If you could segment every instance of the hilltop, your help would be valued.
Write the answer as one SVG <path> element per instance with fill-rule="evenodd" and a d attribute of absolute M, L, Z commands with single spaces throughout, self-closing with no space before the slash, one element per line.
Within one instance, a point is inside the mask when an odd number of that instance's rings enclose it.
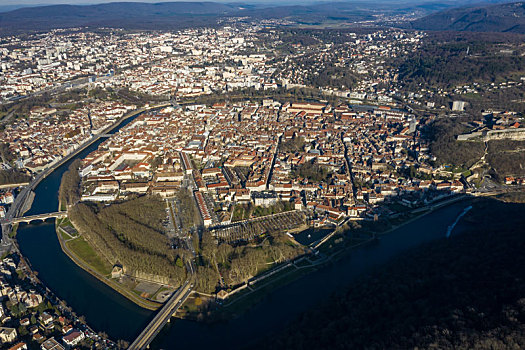
<path fill-rule="evenodd" d="M 0 13 L 0 34 L 16 34 L 34 31 L 43 31 L 58 28 L 87 27 L 93 28 L 106 27 L 115 27 L 131 30 L 176 30 L 189 27 L 212 26 L 225 20 L 285 20 L 286 25 L 309 25 L 325 27 L 355 24 L 390 23 L 386 19 L 422 16 L 452 7 L 470 4 L 473 0 L 452 1 L 448 0 L 437 3 L 426 0 L 415 0 L 410 3 L 387 0 L 361 0 L 349 2 L 336 1 L 307 4 L 288 2 L 279 4 L 269 3 L 257 3 L 181 2 L 147 3 L 133 2 L 120 2 L 89 5 L 61 5 L 25 7 L 6 12 Z M 490 0 L 497 2 L 502 0 Z"/>
<path fill-rule="evenodd" d="M 416 20 L 410 23 L 410 27 L 414 29 L 442 31 L 463 31 L 486 32 L 502 32 L 525 33 L 525 2 L 515 2 L 503 4 L 450 9 L 435 13 Z"/>
<path fill-rule="evenodd" d="M 54 28 L 63 28 L 84 26 L 95 27 L 115 27 L 139 29 L 168 29 L 179 28 L 190 25 L 213 21 L 217 16 L 229 14 L 240 10 L 240 6 L 211 2 L 177 2 L 155 3 L 121 2 L 90 5 L 57 5 L 22 8 L 0 14 L 0 32 L 22 32 L 30 30 L 48 30 Z"/>

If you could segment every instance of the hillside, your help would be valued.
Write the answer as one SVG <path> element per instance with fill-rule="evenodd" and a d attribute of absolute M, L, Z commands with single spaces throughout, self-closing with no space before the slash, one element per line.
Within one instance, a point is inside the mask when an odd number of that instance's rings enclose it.
<path fill-rule="evenodd" d="M 386 18 L 416 14 L 420 16 L 451 7 L 469 4 L 477 0 L 463 0 L 457 1 L 447 0 L 437 3 L 427 0 L 415 0 L 411 2 L 387 0 L 355 0 L 350 2 L 338 1 L 330 1 L 305 4 L 298 1 L 290 1 L 281 3 L 265 2 L 254 3 L 249 1 L 244 3 L 186 2 L 145 3 L 135 2 L 120 2 L 90 5 L 60 5 L 18 8 L 12 11 L 0 13 L 0 35 L 16 34 L 33 31 L 40 31 L 58 28 L 67 28 L 85 26 L 93 28 L 100 27 L 116 27 L 132 30 L 173 30 L 190 27 L 211 26 L 226 18 L 236 17 L 245 20 L 284 19 L 296 25 L 319 25 L 324 26 L 368 22 L 381 22 L 380 18 Z"/>
<path fill-rule="evenodd" d="M 0 34 L 13 34 L 36 30 L 47 30 L 55 28 L 66 28 L 83 26 L 94 27 L 117 27 L 136 30 L 168 30 L 207 25 L 208 26 L 216 24 L 218 20 L 227 17 L 239 17 L 257 19 L 286 19 L 303 23 L 315 24 L 325 21 L 352 21 L 373 20 L 373 14 L 379 11 L 393 11 L 392 7 L 386 2 L 373 8 L 362 4 L 342 3 L 328 3 L 308 5 L 286 5 L 278 6 L 270 5 L 230 4 L 211 2 L 170 2 L 158 3 L 117 2 L 93 5 L 59 5 L 22 8 L 0 14 Z"/>
<path fill-rule="evenodd" d="M 0 32 L 16 33 L 31 30 L 47 30 L 53 28 L 64 28 L 82 26 L 98 27 L 105 26 L 139 29 L 174 29 L 213 21 L 217 16 L 229 14 L 239 10 L 239 6 L 210 2 L 177 2 L 155 3 L 139 3 L 119 2 L 93 5 L 58 5 L 23 8 L 8 12 L 0 13 Z"/>
<path fill-rule="evenodd" d="M 463 31 L 486 32 L 502 32 L 525 33 L 525 2 L 516 2 L 512 3 L 484 6 L 451 9 L 431 14 L 410 23 L 411 28 L 423 30 L 448 31 Z"/>
<path fill-rule="evenodd" d="M 523 194 L 509 196 L 502 201 L 491 199 L 476 200 L 473 209 L 462 219 L 470 226 L 464 233 L 434 242 L 413 250 L 379 268 L 377 272 L 354 283 L 345 290 L 333 296 L 321 306 L 304 314 L 277 337 L 270 336 L 257 348 L 272 349 L 453 349 L 524 349 L 525 343 L 525 271 L 522 267 L 525 262 L 525 233 L 515 229 L 525 224 L 522 213 L 525 208 L 525 204 L 519 202 L 523 200 Z"/>

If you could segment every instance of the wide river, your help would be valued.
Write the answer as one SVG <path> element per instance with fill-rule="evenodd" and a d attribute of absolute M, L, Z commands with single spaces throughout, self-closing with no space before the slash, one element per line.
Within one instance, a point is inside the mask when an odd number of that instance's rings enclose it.
<path fill-rule="evenodd" d="M 467 206 L 469 202 L 460 202 L 438 210 L 414 221 L 382 237 L 378 242 L 354 249 L 347 257 L 276 290 L 238 318 L 225 323 L 207 324 L 177 319 L 165 327 L 151 345 L 152 349 L 202 349 L 206 348 L 223 349 L 247 347 L 250 343 L 277 331 L 299 315 L 343 287 L 349 286 L 358 277 L 385 263 L 394 256 L 401 254 L 408 249 L 436 239 L 445 239 L 447 229 Z M 41 280 L 60 298 L 66 301 L 78 315 L 84 315 L 89 325 L 96 331 L 104 331 L 114 340 L 122 339 L 133 340 L 153 316 L 153 312 L 141 308 L 119 294 L 78 267 L 62 252 L 55 232 L 54 223 L 48 222 L 27 225 L 22 224 L 18 230 L 17 239 L 22 253 L 29 261 Z M 41 182 L 35 191 L 36 196 L 28 215 L 56 211 L 58 207 L 58 190 L 62 176 L 72 160 L 60 167 Z M 103 141 L 98 141 L 80 153 L 77 157 L 84 157 Z M 452 234 L 460 232 L 464 227 L 461 220 Z"/>

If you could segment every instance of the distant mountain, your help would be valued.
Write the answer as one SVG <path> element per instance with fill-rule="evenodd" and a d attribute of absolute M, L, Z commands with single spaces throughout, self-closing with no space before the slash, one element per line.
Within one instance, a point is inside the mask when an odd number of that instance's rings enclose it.
<path fill-rule="evenodd" d="M 157 3 L 119 2 L 90 5 L 56 5 L 19 8 L 8 12 L 0 13 L 0 35 L 16 34 L 33 31 L 43 31 L 58 28 L 85 27 L 95 28 L 100 27 L 116 27 L 134 30 L 170 30 L 202 26 L 212 26 L 225 17 L 241 17 L 255 19 L 285 19 L 296 23 L 310 25 L 375 21 L 383 16 L 392 17 L 417 14 L 423 15 L 455 6 L 465 5 L 479 0 L 408 0 L 375 0 L 327 1 L 300 4 L 295 0 L 284 0 L 280 3 L 274 0 L 250 3 L 251 0 L 245 0 L 246 3 L 236 2 L 232 3 L 212 2 L 165 2 Z M 484 0 L 497 3 L 504 0 Z M 419 27 L 419 21 L 412 24 Z"/>
<path fill-rule="evenodd" d="M 20 8 L 12 11 L 0 13 L 0 34 L 16 34 L 22 32 L 84 26 L 93 27 L 120 27 L 126 29 L 159 29 L 177 29 L 204 25 L 208 26 L 216 24 L 218 19 L 226 17 L 245 17 L 259 19 L 280 19 L 285 18 L 301 23 L 316 24 L 326 21 L 352 21 L 372 20 L 379 11 L 393 11 L 391 4 L 384 0 L 380 5 L 370 6 L 370 0 L 362 0 L 354 2 L 347 2 L 321 3 L 306 5 L 269 5 L 242 3 L 193 2 L 172 2 L 154 3 L 120 2 L 91 5 L 58 5 Z"/>
<path fill-rule="evenodd" d="M 120 2 L 91 5 L 57 5 L 21 8 L 10 12 L 0 13 L 0 33 L 34 30 L 47 30 L 53 28 L 64 28 L 80 26 L 88 26 L 95 27 L 106 26 L 139 29 L 167 29 L 183 27 L 189 25 L 206 21 L 241 10 L 240 6 L 211 2 L 176 2 L 154 3 Z"/>
<path fill-rule="evenodd" d="M 414 29 L 427 30 L 437 30 L 486 32 L 504 32 L 525 33 L 525 2 L 515 2 L 502 4 L 462 8 L 456 8 L 434 13 L 410 23 L 410 27 Z"/>

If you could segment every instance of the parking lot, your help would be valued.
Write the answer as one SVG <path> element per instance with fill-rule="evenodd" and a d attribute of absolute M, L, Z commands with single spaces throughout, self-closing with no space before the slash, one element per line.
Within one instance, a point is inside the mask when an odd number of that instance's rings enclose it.
<path fill-rule="evenodd" d="M 243 241 L 249 241 L 265 233 L 279 231 L 284 232 L 291 229 L 296 228 L 302 225 L 306 222 L 306 217 L 304 212 L 300 211 L 292 211 L 256 218 L 234 223 L 233 224 L 217 228 L 211 231 L 214 236 L 218 239 L 225 242 L 232 243 Z"/>

